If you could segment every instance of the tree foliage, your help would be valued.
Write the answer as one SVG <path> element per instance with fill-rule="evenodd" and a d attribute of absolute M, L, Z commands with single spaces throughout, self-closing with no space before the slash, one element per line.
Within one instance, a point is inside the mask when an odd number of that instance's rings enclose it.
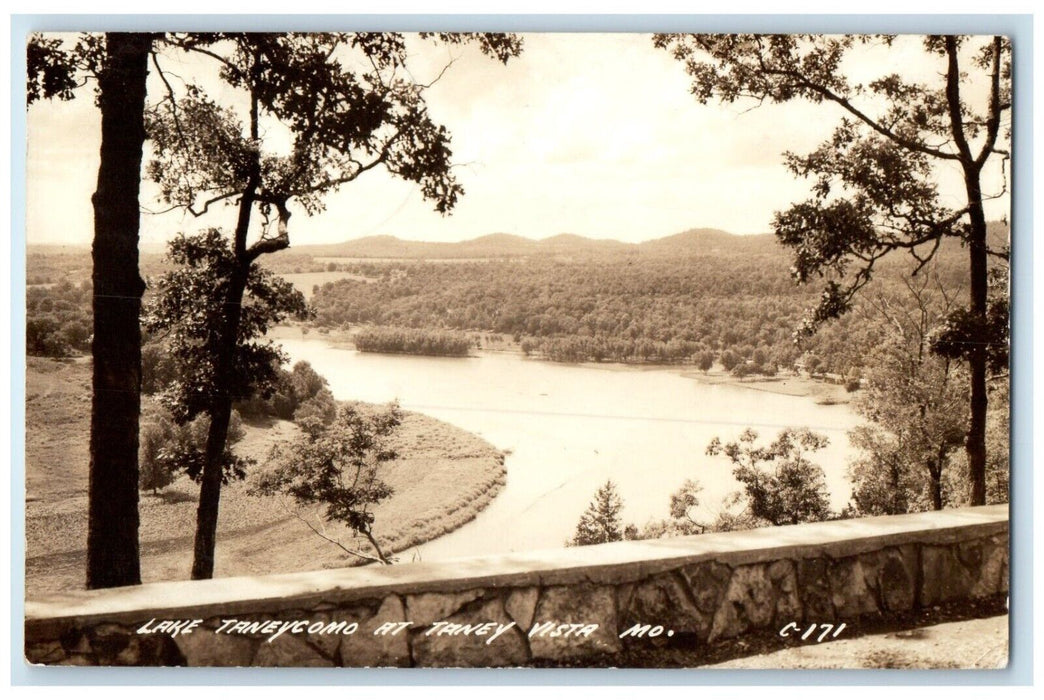
<path fill-rule="evenodd" d="M 784 525 L 825 520 L 831 516 L 828 493 L 822 468 L 810 461 L 805 454 L 820 450 L 828 444 L 827 437 L 807 429 L 788 428 L 781 431 L 773 442 L 767 446 L 757 446 L 758 433 L 748 428 L 734 441 L 723 444 L 719 438 L 713 438 L 705 453 L 710 456 L 724 454 L 734 466 L 733 475 L 743 486 L 747 509 L 753 518 L 775 525 Z"/>
<path fill-rule="evenodd" d="M 50 287 L 28 287 L 26 297 L 26 354 L 35 356 L 62 357 L 79 354 L 90 350 L 92 331 L 92 319 L 91 306 L 93 298 L 92 287 L 88 280 L 74 286 L 69 280 L 63 280 Z"/>
<path fill-rule="evenodd" d="M 323 209 L 323 197 L 379 165 L 398 178 L 417 183 L 421 192 L 443 214 L 453 208 L 463 190 L 452 174 L 448 130 L 431 119 L 423 95 L 426 86 L 409 79 L 407 41 L 403 35 L 387 33 L 315 33 L 247 34 L 172 34 L 166 39 L 169 47 L 217 59 L 223 81 L 248 95 L 248 105 L 226 105 L 192 84 L 179 96 L 170 87 L 168 96 L 150 110 L 148 124 L 156 155 L 148 165 L 148 176 L 159 184 L 164 201 L 200 213 L 217 202 L 230 201 L 248 190 L 266 220 L 273 214 L 284 228 L 290 215 L 287 205 L 292 198 L 310 214 Z M 431 41 L 455 44 L 476 41 L 484 52 L 504 62 L 521 51 L 521 41 L 513 35 L 468 35 L 426 34 Z M 289 129 L 293 143 L 287 156 L 274 150 L 260 152 L 265 142 L 258 128 L 267 118 Z"/>
<path fill-rule="evenodd" d="M 341 407 L 332 423 L 325 426 L 321 420 L 311 419 L 301 421 L 303 436 L 287 445 L 276 445 L 269 458 L 267 469 L 259 474 L 252 491 L 261 495 L 286 495 L 300 506 L 318 505 L 322 508 L 324 520 L 341 524 L 365 538 L 373 549 L 372 555 L 351 550 L 325 534 L 325 528 L 317 528 L 301 517 L 316 533 L 333 542 L 350 554 L 362 556 L 387 564 L 393 561 L 382 549 L 374 531 L 375 517 L 372 508 L 392 494 L 392 488 L 381 479 L 381 467 L 398 456 L 389 444 L 402 420 L 402 413 L 396 404 L 376 413 L 365 413 L 355 406 L 348 404 Z"/>
<path fill-rule="evenodd" d="M 594 498 L 578 521 L 574 536 L 567 544 L 571 546 L 583 546 L 624 540 L 625 528 L 620 515 L 623 508 L 623 502 L 617 491 L 616 486 L 610 479 L 596 491 Z"/>
<path fill-rule="evenodd" d="M 90 80 L 97 79 L 105 67 L 106 45 L 104 36 L 100 34 L 88 34 L 78 35 L 75 40 L 53 35 L 35 34 L 29 37 L 26 48 L 27 81 L 26 85 L 27 105 L 43 99 L 57 99 L 65 101 L 74 99 L 76 89 L 83 86 Z"/>
<path fill-rule="evenodd" d="M 876 328 L 846 315 L 795 346 L 793 331 L 817 296 L 806 286 L 795 286 L 788 275 L 786 253 L 769 237 L 729 236 L 715 243 L 714 253 L 692 246 L 671 247 L 668 253 L 652 248 L 638 256 L 628 251 L 610 251 L 562 260 L 552 255 L 530 255 L 525 262 L 497 260 L 452 263 L 400 261 L 386 263 L 361 261 L 343 265 L 353 276 L 321 285 L 311 299 L 319 326 L 340 327 L 367 324 L 428 330 L 487 331 L 515 336 L 522 349 L 556 361 L 699 362 L 708 353 L 728 371 L 767 372 L 790 369 L 805 351 L 822 357 L 820 372 L 842 375 L 857 367 L 877 339 Z M 940 275 L 952 290 L 962 287 L 966 268 L 959 245 L 955 242 L 940 247 Z M 881 289 L 901 289 L 905 271 L 893 260 L 882 261 L 877 284 Z"/>
<path fill-rule="evenodd" d="M 168 34 L 163 41 L 168 48 L 216 62 L 220 79 L 230 90 L 220 92 L 226 102 L 190 82 L 177 92 L 156 55 L 152 58 L 167 95 L 149 111 L 148 130 L 156 148 L 146 173 L 159 185 L 163 201 L 199 216 L 221 202 L 237 209 L 222 317 L 214 320 L 213 392 L 206 409 L 212 418 L 198 512 L 192 578 L 212 577 L 220 487 L 220 464 L 230 410 L 235 399 L 237 362 L 232 349 L 240 335 L 242 301 L 256 259 L 290 246 L 291 203 L 311 214 L 323 209 L 323 198 L 378 166 L 396 177 L 416 184 L 424 198 L 445 215 L 464 192 L 452 173 L 448 131 L 430 118 L 424 98 L 425 85 L 417 84 L 409 74 L 407 42 L 402 35 L 378 33 Z M 520 41 L 512 35 L 467 35 L 431 34 L 428 40 L 453 44 L 476 41 L 484 52 L 505 61 L 521 49 Z M 254 214 L 260 215 L 261 231 L 252 243 L 248 241 Z"/>
<path fill-rule="evenodd" d="M 655 539 L 669 537 L 694 535 L 706 533 L 711 527 L 699 517 L 700 497 L 703 487 L 697 480 L 686 480 L 681 487 L 670 495 L 669 506 L 669 517 L 665 519 L 654 519 L 644 525 L 634 539 Z"/>
<path fill-rule="evenodd" d="M 174 436 L 175 427 L 172 422 L 161 416 L 154 420 L 141 423 L 139 442 L 139 490 L 156 492 L 172 483 L 176 477 L 176 471 L 170 463 L 163 458 L 163 452 Z"/>
<path fill-rule="evenodd" d="M 205 467 L 207 441 L 210 425 L 210 417 L 206 414 L 199 414 L 194 419 L 182 424 L 174 423 L 170 437 L 159 453 L 159 459 L 162 467 L 175 474 L 181 472 L 197 483 L 201 481 Z M 250 468 L 255 465 L 255 460 L 235 454 L 232 448 L 244 435 L 241 418 L 235 410 L 231 416 L 225 448 L 221 456 L 222 476 L 222 483 L 227 484 L 245 478 Z"/>
<path fill-rule="evenodd" d="M 193 236 L 180 236 L 168 243 L 168 257 L 176 267 L 156 282 L 156 292 L 144 314 L 145 328 L 152 333 L 165 335 L 169 355 L 177 366 L 176 376 L 160 399 L 179 423 L 187 422 L 208 409 L 212 396 L 218 392 L 215 361 L 221 340 L 217 330 L 224 318 L 229 272 L 235 261 L 228 240 L 217 230 L 211 229 Z M 271 326 L 289 318 L 304 319 L 310 314 L 303 295 L 289 283 L 258 266 L 251 266 L 241 309 L 241 321 L 234 349 L 232 383 L 224 388 L 236 401 L 244 401 L 256 395 L 266 398 L 275 390 L 280 365 L 288 359 L 273 341 L 264 339 Z"/>
<path fill-rule="evenodd" d="M 395 353 L 434 356 L 451 356 L 462 357 L 467 356 L 472 345 L 471 341 L 464 335 L 443 331 L 424 330 L 397 328 L 378 327 L 362 329 L 353 336 L 353 341 L 357 349 L 362 352 Z"/>
<path fill-rule="evenodd" d="M 209 417 L 205 414 L 198 415 L 193 420 L 178 425 L 165 410 L 144 423 L 141 430 L 139 463 L 140 467 L 139 489 L 143 491 L 150 490 L 154 492 L 172 483 L 182 472 L 195 482 L 200 480 L 204 464 L 207 436 L 209 429 Z M 254 460 L 236 455 L 231 448 L 245 436 L 239 412 L 233 412 L 230 423 L 227 448 L 223 456 L 223 472 L 225 483 L 244 478 L 249 468 L 254 465 Z"/>
<path fill-rule="evenodd" d="M 970 420 L 966 443 L 972 504 L 985 503 L 987 387 L 986 373 L 989 356 L 1007 357 L 1006 306 L 988 304 L 988 257 L 1007 260 L 1008 248 L 992 249 L 988 242 L 984 203 L 1007 195 L 1010 126 L 1004 124 L 1011 107 L 1011 43 L 1004 37 L 925 36 L 921 41 L 923 53 L 938 63 L 938 81 L 917 81 L 892 73 L 860 84 L 847 77 L 848 59 L 870 56 L 872 50 L 889 50 L 901 39 L 891 36 L 759 35 L 658 35 L 653 39 L 656 46 L 670 51 L 692 77 L 692 92 L 701 102 L 750 100 L 780 104 L 796 100 L 837 106 L 844 115 L 829 138 L 809 154 L 786 153 L 784 162 L 795 176 L 812 179 L 810 198 L 776 214 L 773 226 L 778 240 L 793 251 L 793 275 L 800 284 L 823 279 L 821 300 L 807 318 L 802 332 L 813 333 L 823 322 L 849 311 L 854 295 L 872 280 L 876 263 L 891 252 L 906 251 L 915 259 L 914 276 L 933 258 L 944 238 L 956 239 L 967 247 L 970 273 L 968 306 L 951 313 L 938 349 L 949 356 L 967 359 L 970 371 Z M 940 193 L 938 173 L 942 167 L 952 167 L 962 175 L 965 192 L 955 200 Z M 984 192 L 984 172 L 1002 179 L 998 192 Z"/>
<path fill-rule="evenodd" d="M 968 402 L 967 374 L 954 361 L 930 352 L 932 330 L 947 313 L 950 301 L 929 273 L 916 283 L 909 281 L 907 293 L 898 297 L 880 295 L 873 301 L 877 313 L 886 320 L 880 345 L 868 358 L 862 379 L 862 390 L 854 402 L 856 410 L 872 423 L 852 431 L 851 440 L 863 456 L 853 464 L 851 475 L 855 486 L 854 503 L 860 512 L 880 514 L 932 509 L 966 502 L 966 494 L 944 494 L 944 482 L 955 454 L 967 439 L 967 415 L 961 410 Z"/>

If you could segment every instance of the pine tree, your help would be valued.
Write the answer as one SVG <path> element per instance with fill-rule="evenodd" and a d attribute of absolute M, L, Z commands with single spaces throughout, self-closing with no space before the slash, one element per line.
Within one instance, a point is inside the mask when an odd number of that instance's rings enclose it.
<path fill-rule="evenodd" d="M 598 489 L 593 500 L 578 522 L 574 536 L 569 542 L 569 546 L 580 546 L 618 541 L 624 539 L 624 529 L 620 514 L 623 504 L 614 484 L 610 479 Z"/>

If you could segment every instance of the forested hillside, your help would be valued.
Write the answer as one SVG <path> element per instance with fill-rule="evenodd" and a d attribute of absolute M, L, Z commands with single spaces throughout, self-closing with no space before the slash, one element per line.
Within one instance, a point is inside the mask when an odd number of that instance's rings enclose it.
<path fill-rule="evenodd" d="M 319 326 L 348 328 L 354 324 L 509 333 L 525 350 L 563 361 L 695 362 L 708 353 L 731 371 L 768 373 L 791 368 L 800 360 L 806 368 L 841 375 L 857 373 L 867 348 L 875 342 L 877 320 L 863 307 L 878 294 L 897 291 L 917 261 L 897 256 L 885 262 L 853 313 L 825 326 L 817 335 L 798 346 L 793 335 L 807 309 L 816 303 L 819 287 L 795 285 L 790 276 L 788 254 L 769 236 L 738 236 L 700 229 L 645 243 L 604 248 L 586 239 L 527 257 L 446 263 L 412 260 L 367 262 L 355 259 L 338 264 L 339 269 L 369 278 L 339 280 L 318 287 L 313 299 Z M 919 274 L 933 274 L 953 295 L 961 294 L 965 259 L 956 245 L 939 250 L 936 262 Z M 505 249 L 516 250 L 514 241 Z"/>
<path fill-rule="evenodd" d="M 312 299 L 319 327 L 348 328 L 361 325 L 416 329 L 501 333 L 511 337 L 525 351 L 563 361 L 692 362 L 704 367 L 711 360 L 736 373 L 772 373 L 797 366 L 839 376 L 858 375 L 867 349 L 874 344 L 880 319 L 871 307 L 876 296 L 898 292 L 917 261 L 897 255 L 885 260 L 851 313 L 823 327 L 817 335 L 797 345 L 793 333 L 820 293 L 818 286 L 796 286 L 791 279 L 789 254 L 770 235 L 738 236 L 710 229 L 697 229 L 635 245 L 563 234 L 539 241 L 501 234 L 455 243 L 418 243 L 381 235 L 335 245 L 301 246 L 276 254 L 267 266 L 282 274 L 327 270 L 352 276 L 318 286 Z M 89 251 L 31 248 L 28 258 L 30 354 L 65 354 L 86 342 L 80 326 L 89 323 Z M 920 275 L 932 274 L 954 296 L 966 294 L 965 253 L 956 245 L 947 245 Z M 159 255 L 142 256 L 145 277 L 159 275 L 166 267 Z M 995 246 L 1004 246 L 1008 229 L 1000 223 L 991 226 Z"/>

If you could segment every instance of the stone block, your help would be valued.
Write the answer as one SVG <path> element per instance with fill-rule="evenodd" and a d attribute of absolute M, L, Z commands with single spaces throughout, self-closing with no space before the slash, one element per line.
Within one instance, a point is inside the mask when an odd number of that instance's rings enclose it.
<path fill-rule="evenodd" d="M 926 545 L 921 548 L 922 578 L 918 598 L 919 605 L 923 607 L 933 606 L 939 603 L 968 597 L 974 581 L 969 572 L 961 562 L 958 553 L 958 545 Z M 968 559 L 974 558 L 974 554 L 966 553 Z"/>
<path fill-rule="evenodd" d="M 411 661 L 407 630 L 391 634 L 374 635 L 374 631 L 384 623 L 406 621 L 404 607 L 398 595 L 388 595 L 382 602 L 376 613 L 366 621 L 361 621 L 359 630 L 354 635 L 342 636 L 337 657 L 341 666 L 356 667 L 398 667 L 409 666 Z"/>
<path fill-rule="evenodd" d="M 89 632 L 91 650 L 90 654 L 74 654 L 92 659 L 92 663 L 101 666 L 179 666 L 185 664 L 185 659 L 176 646 L 172 638 L 166 635 L 138 635 L 103 625 Z M 98 634 L 106 630 L 109 634 Z"/>
<path fill-rule="evenodd" d="M 256 652 L 259 641 L 250 637 L 241 635 L 217 634 L 210 629 L 198 628 L 187 634 L 181 634 L 174 638 L 174 642 L 185 659 L 187 665 L 194 667 L 245 667 L 250 666 Z"/>
<path fill-rule="evenodd" d="M 707 561 L 682 568 L 682 576 L 687 581 L 692 598 L 697 609 L 706 615 L 713 616 L 717 609 L 733 572 L 729 566 L 713 561 Z"/>
<path fill-rule="evenodd" d="M 163 635 L 138 637 L 137 661 L 132 665 L 149 666 L 186 666 L 186 660 L 171 637 Z"/>
<path fill-rule="evenodd" d="M 588 636 L 553 636 L 549 633 L 541 634 L 530 634 L 528 641 L 533 658 L 562 659 L 601 653 L 615 653 L 621 649 L 616 611 L 615 591 L 613 587 L 588 584 L 580 584 L 571 586 L 550 586 L 541 591 L 533 621 L 534 629 L 543 623 L 551 623 L 555 626 L 570 624 L 597 625 L 597 629 Z"/>
<path fill-rule="evenodd" d="M 485 590 L 477 589 L 460 593 L 447 592 L 443 593 L 424 593 L 406 596 L 406 611 L 407 619 L 413 622 L 415 626 L 428 626 L 436 622 L 446 620 L 456 612 L 469 603 L 484 596 Z"/>
<path fill-rule="evenodd" d="M 94 629 L 89 635 L 92 654 L 97 660 L 98 665 L 109 666 L 137 665 L 139 657 L 139 638 L 123 632 L 104 634 L 96 634 Z M 99 629 L 104 629 L 104 626 L 99 626 Z"/>
<path fill-rule="evenodd" d="M 454 625 L 484 625 L 491 622 L 500 625 L 512 625 L 505 632 L 490 641 L 497 628 L 491 628 L 489 633 L 482 636 L 471 634 L 439 634 L 439 630 L 450 631 L 449 625 L 438 628 L 416 627 L 411 634 L 411 648 L 415 665 L 425 667 L 469 667 L 518 666 L 526 663 L 529 659 L 524 633 L 505 611 L 499 598 L 492 598 L 466 607 L 444 621 Z"/>
<path fill-rule="evenodd" d="M 668 572 L 634 584 L 626 606 L 620 609 L 620 624 L 624 630 L 635 624 L 660 626 L 678 633 L 695 633 L 705 639 L 711 628 L 712 616 L 699 610 L 689 592 L 687 584 L 680 574 Z"/>
<path fill-rule="evenodd" d="M 965 569 L 974 570 L 980 569 L 983 563 L 984 557 L 984 545 L 987 543 L 982 539 L 961 542 L 956 545 L 956 554 L 960 563 Z"/>
<path fill-rule="evenodd" d="M 289 633 L 285 633 L 271 641 L 264 640 L 259 642 L 252 664 L 259 667 L 331 667 L 335 665 L 331 659 L 325 656 L 315 647 L 307 642 L 304 636 Z"/>
<path fill-rule="evenodd" d="M 1000 588 L 999 592 L 1004 593 L 1008 593 L 1009 589 L 1010 576 L 1009 571 L 1009 553 L 1007 548 L 1005 548 L 1002 557 L 1002 567 L 1000 575 L 1000 580 L 999 584 Z"/>
<path fill-rule="evenodd" d="M 60 635 L 59 641 L 64 650 L 69 654 L 81 654 L 88 655 L 92 653 L 90 641 L 84 631 L 78 628 L 69 628 Z"/>
<path fill-rule="evenodd" d="M 802 607 L 797 587 L 797 578 L 796 571 L 793 561 L 787 559 L 774 562 L 767 567 L 766 573 L 771 583 L 776 596 L 774 623 L 775 627 L 781 627 L 790 622 L 800 622 L 802 618 Z"/>
<path fill-rule="evenodd" d="M 804 621 L 812 623 L 831 622 L 835 621 L 835 614 L 828 573 L 828 561 L 823 558 L 800 559 L 796 564 L 797 586 L 804 614 Z"/>
<path fill-rule="evenodd" d="M 877 570 L 877 583 L 880 601 L 883 611 L 906 611 L 912 609 L 916 601 L 916 559 L 911 565 L 911 556 L 905 555 L 899 548 L 890 548 L 882 552 Z"/>
<path fill-rule="evenodd" d="M 851 620 L 862 615 L 880 612 L 877 600 L 876 582 L 877 553 L 868 553 L 859 556 L 842 558 L 831 562 L 827 568 L 833 605 L 836 614 L 840 620 Z"/>
<path fill-rule="evenodd" d="M 532 625 L 540 589 L 536 587 L 514 588 L 507 596 L 504 606 L 507 613 L 515 621 L 522 632 L 527 635 Z"/>
<path fill-rule="evenodd" d="M 979 557 L 977 574 L 974 578 L 969 594 L 973 598 L 983 597 L 1007 591 L 1007 571 L 1008 543 L 1006 538 L 987 538 L 979 541 L 976 553 Z"/>
<path fill-rule="evenodd" d="M 344 635 L 339 632 L 334 632 L 323 634 L 317 633 L 308 633 L 305 637 L 310 645 L 315 647 L 325 656 L 332 659 L 336 657 L 337 650 Z M 360 629 L 363 621 L 371 615 L 344 614 L 344 610 L 336 613 L 322 612 L 314 612 L 309 616 L 310 626 L 322 623 L 323 627 L 342 622 L 348 624 L 358 622 Z M 357 629 L 355 634 L 360 633 Z"/>
<path fill-rule="evenodd" d="M 57 640 L 50 640 L 41 642 L 25 644 L 25 655 L 26 661 L 32 664 L 55 664 L 65 659 L 67 655 L 65 651 Z"/>
<path fill-rule="evenodd" d="M 774 621 L 776 596 L 764 564 L 737 566 L 733 571 L 728 586 L 715 614 L 708 640 L 713 641 L 717 639 L 734 637 L 749 630 L 767 627 Z"/>
<path fill-rule="evenodd" d="M 100 637 L 123 636 L 131 635 L 135 634 L 138 626 L 132 627 L 127 627 L 123 625 L 112 623 L 101 623 L 91 628 L 90 637 Z"/>

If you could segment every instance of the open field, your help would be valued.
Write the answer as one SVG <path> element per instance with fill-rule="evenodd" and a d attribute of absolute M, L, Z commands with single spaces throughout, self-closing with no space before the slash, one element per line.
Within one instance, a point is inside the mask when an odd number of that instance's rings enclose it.
<path fill-rule="evenodd" d="M 87 361 L 64 362 L 30 357 L 27 363 L 26 450 L 26 596 L 83 587 L 87 519 L 88 439 L 90 404 L 90 373 Z M 377 537 L 392 551 L 401 552 L 401 560 L 411 559 L 409 548 L 450 531 L 473 519 L 499 491 L 504 482 L 503 455 L 482 439 L 453 426 L 420 414 L 406 413 L 396 447 L 402 457 L 389 465 L 383 477 L 395 490 L 394 495 L 375 509 Z M 226 487 L 222 492 L 215 576 L 253 575 L 344 566 L 353 563 L 340 549 L 317 536 L 297 516 L 314 515 L 314 511 L 295 511 L 278 498 L 264 498 L 247 494 L 249 480 Z M 187 578 L 190 567 L 198 486 L 183 476 L 157 495 L 142 494 L 140 502 L 142 573 L 143 581 Z M 285 420 L 262 424 L 245 424 L 246 437 L 235 447 L 240 454 L 261 459 L 275 443 L 292 437 L 298 428 Z M 350 548 L 364 549 L 360 543 L 350 543 L 346 531 L 331 526 L 327 534 L 343 539 Z"/>
<path fill-rule="evenodd" d="M 312 298 L 315 287 L 331 282 L 344 279 L 348 279 L 366 282 L 372 280 L 362 275 L 352 273 L 345 271 L 317 271 L 313 272 L 290 273 L 282 274 L 282 278 L 292 283 L 298 291 L 302 292 L 307 300 Z"/>

